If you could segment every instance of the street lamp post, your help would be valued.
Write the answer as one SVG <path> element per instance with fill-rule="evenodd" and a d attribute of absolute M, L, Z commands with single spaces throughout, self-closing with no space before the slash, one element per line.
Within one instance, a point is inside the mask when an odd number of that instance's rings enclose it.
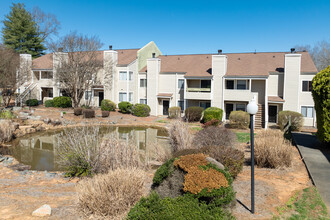
<path fill-rule="evenodd" d="M 247 106 L 247 111 L 250 115 L 250 135 L 251 153 L 251 211 L 254 215 L 255 211 L 254 189 L 254 148 L 254 118 L 253 116 L 257 113 L 258 109 L 258 105 L 256 103 L 255 96 L 249 103 Z"/>

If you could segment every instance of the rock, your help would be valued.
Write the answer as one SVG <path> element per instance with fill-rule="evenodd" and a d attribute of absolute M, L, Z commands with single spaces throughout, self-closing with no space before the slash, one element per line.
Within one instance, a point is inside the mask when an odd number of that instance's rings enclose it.
<path fill-rule="evenodd" d="M 48 205 L 46 204 L 44 205 L 32 212 L 33 217 L 34 216 L 43 217 L 50 216 L 51 214 L 51 207 Z"/>
<path fill-rule="evenodd" d="M 45 173 L 45 176 L 48 178 L 52 178 L 56 177 L 57 174 L 55 173 Z"/>
<path fill-rule="evenodd" d="M 216 166 L 220 169 L 224 170 L 225 169 L 224 165 L 219 162 L 216 160 L 210 157 L 206 157 L 206 160 L 212 164 Z"/>
<path fill-rule="evenodd" d="M 50 123 L 54 126 L 60 125 L 61 123 L 61 121 L 57 120 L 53 121 Z"/>
<path fill-rule="evenodd" d="M 43 122 L 47 124 L 51 123 L 51 119 L 47 118 L 42 121 L 45 121 Z"/>

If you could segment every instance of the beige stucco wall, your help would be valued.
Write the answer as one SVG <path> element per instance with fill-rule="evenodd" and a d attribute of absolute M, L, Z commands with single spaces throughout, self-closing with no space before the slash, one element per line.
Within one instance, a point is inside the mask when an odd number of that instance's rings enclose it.
<path fill-rule="evenodd" d="M 159 58 L 149 58 L 151 59 L 147 59 L 147 65 L 148 69 L 147 76 L 147 102 L 151 109 L 150 115 L 157 115 L 158 113 L 158 101 L 157 97 L 158 91 L 158 83 L 160 68 L 161 62 Z"/>
<path fill-rule="evenodd" d="M 278 73 L 280 74 L 273 74 L 269 75 L 268 82 L 268 96 L 276 96 L 283 97 L 283 90 L 284 78 L 284 74 L 282 73 Z"/>
<path fill-rule="evenodd" d="M 226 73 L 227 69 L 227 56 L 225 55 L 213 55 L 212 58 L 212 72 L 213 78 L 211 87 L 212 89 L 212 101 L 211 106 L 216 107 L 222 108 L 223 109 L 223 82 L 223 77 Z"/>
<path fill-rule="evenodd" d="M 258 104 L 265 104 L 265 80 L 252 80 L 251 88 L 251 92 L 254 93 L 258 93 Z"/>

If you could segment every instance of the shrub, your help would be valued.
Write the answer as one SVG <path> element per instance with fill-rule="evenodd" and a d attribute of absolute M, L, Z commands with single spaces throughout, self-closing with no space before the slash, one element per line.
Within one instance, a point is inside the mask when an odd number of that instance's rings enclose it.
<path fill-rule="evenodd" d="M 83 109 L 81 108 L 74 108 L 74 115 L 75 115 L 77 116 L 82 115 Z"/>
<path fill-rule="evenodd" d="M 302 127 L 304 122 L 303 115 L 297 112 L 291 111 L 280 111 L 278 115 L 278 124 L 281 130 L 284 130 L 285 126 L 287 125 L 289 121 L 289 117 L 291 117 L 291 126 L 290 130 L 293 131 L 299 131 Z"/>
<path fill-rule="evenodd" d="M 101 103 L 101 110 L 104 111 L 115 111 L 116 107 L 116 104 L 110 100 L 106 99 L 103 99 Z"/>
<path fill-rule="evenodd" d="M 151 110 L 149 106 L 146 104 L 135 104 L 132 109 L 132 114 L 138 117 L 145 117 L 149 116 Z"/>
<path fill-rule="evenodd" d="M 134 104 L 132 104 L 129 102 L 120 102 L 118 105 L 118 107 L 122 113 L 131 113 L 133 105 Z"/>
<path fill-rule="evenodd" d="M 170 159 L 158 168 L 154 175 L 153 179 L 153 183 L 154 185 L 158 185 L 162 183 L 162 181 L 170 175 L 174 171 L 174 167 L 173 165 L 174 159 Z"/>
<path fill-rule="evenodd" d="M 172 151 L 175 152 L 184 149 L 188 149 L 193 148 L 192 142 L 193 138 L 189 131 L 189 128 L 184 122 L 177 120 L 176 121 L 171 123 L 168 130 L 170 140 L 171 148 L 172 146 Z"/>
<path fill-rule="evenodd" d="M 79 209 L 87 216 L 91 218 L 104 217 L 111 219 L 121 219 L 125 217 L 130 208 L 143 196 L 145 190 L 144 186 L 146 173 L 142 170 L 136 169 L 115 169 L 117 170 L 110 171 L 106 174 L 100 174 L 93 177 L 84 179 L 77 184 L 78 204 Z"/>
<path fill-rule="evenodd" d="M 67 108 L 72 107 L 72 102 L 70 97 L 61 96 L 59 97 L 54 97 L 53 99 L 54 107 L 63 108 Z"/>
<path fill-rule="evenodd" d="M 245 129 L 249 127 L 250 119 L 250 117 L 248 113 L 243 111 L 232 111 L 229 116 L 230 127 L 235 128 Z"/>
<path fill-rule="evenodd" d="M 110 113 L 109 111 L 101 111 L 102 117 L 109 117 Z"/>
<path fill-rule="evenodd" d="M 81 112 L 83 113 L 83 117 L 86 118 L 94 118 L 95 116 L 95 110 L 91 109 L 85 109 Z"/>
<path fill-rule="evenodd" d="M 47 107 L 54 107 L 54 101 L 52 100 L 46 100 L 44 104 L 46 108 Z"/>
<path fill-rule="evenodd" d="M 196 147 L 199 148 L 210 146 L 225 146 L 232 147 L 236 145 L 237 140 L 237 136 L 230 130 L 223 127 L 218 127 L 210 126 L 196 133 L 193 142 Z"/>
<path fill-rule="evenodd" d="M 312 93 L 315 105 L 316 116 L 317 118 L 317 129 L 318 127 L 317 135 L 318 139 L 322 142 L 326 144 L 327 143 L 329 147 L 330 145 L 330 66 L 328 66 L 328 67 L 321 71 L 315 76 L 314 77 L 312 83 L 313 88 Z"/>
<path fill-rule="evenodd" d="M 234 179 L 241 171 L 242 171 L 244 162 L 244 152 L 239 150 L 232 147 L 224 146 L 209 146 L 201 149 L 201 150 L 204 154 L 208 155 L 224 165 L 228 170 L 228 171 Z"/>
<path fill-rule="evenodd" d="M 9 110 L 4 110 L 0 112 L 0 118 L 3 119 L 11 119 L 15 118 L 15 115 Z"/>
<path fill-rule="evenodd" d="M 203 128 L 206 128 L 212 126 L 218 126 L 220 123 L 221 122 L 217 119 L 211 119 L 211 120 L 203 124 Z"/>
<path fill-rule="evenodd" d="M 143 198 L 129 211 L 127 219 L 226 219 L 230 220 L 235 219 L 229 212 L 220 207 L 210 207 L 208 204 L 199 202 L 198 198 L 194 198 L 194 197 L 190 195 L 186 195 L 175 198 L 165 197 L 167 198 L 162 199 L 157 193 L 153 192 L 146 198 Z"/>
<path fill-rule="evenodd" d="M 276 168 L 287 167 L 291 166 L 292 158 L 292 146 L 289 141 L 285 140 L 282 131 L 268 129 L 268 130 L 258 133 L 255 139 L 255 148 L 254 152 L 255 156 L 255 163 L 260 167 Z"/>
<path fill-rule="evenodd" d="M 39 105 L 39 101 L 36 99 L 30 99 L 26 101 L 26 105 L 29 106 L 38 106 Z"/>
<path fill-rule="evenodd" d="M 190 122 L 200 121 L 202 117 L 202 114 L 204 110 L 202 107 L 188 107 L 185 111 L 185 118 Z"/>
<path fill-rule="evenodd" d="M 12 140 L 14 131 L 14 126 L 13 128 L 12 124 L 10 120 L 0 120 L 0 143 L 8 142 Z"/>
<path fill-rule="evenodd" d="M 203 122 L 206 123 L 212 120 L 218 120 L 220 124 L 221 120 L 222 122 L 223 111 L 222 109 L 215 107 L 210 107 L 206 109 L 203 114 Z"/>
<path fill-rule="evenodd" d="M 169 110 L 169 118 L 173 118 L 171 119 L 177 118 L 181 118 L 181 108 L 179 107 L 170 107 Z"/>

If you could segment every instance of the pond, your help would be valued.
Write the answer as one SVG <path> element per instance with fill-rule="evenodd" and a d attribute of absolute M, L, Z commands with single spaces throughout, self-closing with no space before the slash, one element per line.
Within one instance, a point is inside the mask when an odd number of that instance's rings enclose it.
<path fill-rule="evenodd" d="M 57 155 L 57 139 L 59 135 L 63 135 L 63 130 L 57 130 L 55 131 L 39 132 L 21 137 L 13 141 L 11 153 L 13 157 L 17 159 L 20 163 L 31 166 L 30 170 L 49 171 L 59 171 L 63 169 L 56 163 Z M 99 127 L 99 134 L 102 135 L 108 134 L 121 140 L 134 144 L 142 153 L 147 151 L 156 144 L 165 148 L 169 148 L 169 141 L 167 132 L 163 129 L 150 128 L 144 127 Z"/>

